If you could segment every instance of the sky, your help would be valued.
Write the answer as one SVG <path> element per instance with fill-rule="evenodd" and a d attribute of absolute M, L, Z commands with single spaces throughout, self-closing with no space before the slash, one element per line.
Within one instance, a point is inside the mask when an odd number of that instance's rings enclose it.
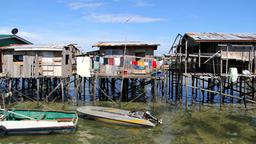
<path fill-rule="evenodd" d="M 98 42 L 105 41 L 140 41 L 148 43 L 156 43 L 161 45 L 155 53 L 160 54 L 168 53 L 170 47 L 178 33 L 195 32 L 256 32 L 256 14 L 255 10 L 256 0 L 1 0 L 0 9 L 0 34 L 10 34 L 11 28 L 19 28 L 18 35 L 30 41 L 35 44 L 48 44 L 71 43 L 77 44 L 83 52 L 95 50 L 92 45 Z"/>

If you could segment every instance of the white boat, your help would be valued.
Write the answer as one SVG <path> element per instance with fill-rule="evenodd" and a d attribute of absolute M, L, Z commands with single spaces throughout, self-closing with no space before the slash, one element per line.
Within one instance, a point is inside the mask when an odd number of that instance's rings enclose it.
<path fill-rule="evenodd" d="M 78 120 L 78 118 L 77 113 L 73 112 L 55 111 L 51 111 L 29 110 L 5 110 L 1 109 L 0 112 L 1 112 L 0 117 L 0 136 L 2 136 L 12 134 L 47 134 L 55 132 L 71 131 L 75 130 Z"/>
<path fill-rule="evenodd" d="M 148 112 L 136 112 L 124 110 L 113 108 L 102 107 L 94 106 L 83 106 L 85 107 L 81 107 L 77 108 L 79 115 L 84 116 L 88 118 L 92 118 L 97 120 L 102 121 L 109 123 L 119 124 L 124 125 L 134 126 L 153 127 L 157 125 L 155 124 L 162 123 L 159 121 Z"/>

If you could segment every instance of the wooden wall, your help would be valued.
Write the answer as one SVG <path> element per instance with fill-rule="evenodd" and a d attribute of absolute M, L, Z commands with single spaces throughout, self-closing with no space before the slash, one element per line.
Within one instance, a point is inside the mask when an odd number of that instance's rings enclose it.
<path fill-rule="evenodd" d="M 72 46 L 68 46 L 67 48 L 63 48 L 63 50 L 61 51 L 23 51 L 25 52 L 16 51 L 12 50 L 14 49 L 2 50 L 2 60 L 3 64 L 2 66 L 4 75 L 5 73 L 9 77 L 15 78 L 22 77 L 26 78 L 42 76 L 53 77 L 67 77 L 72 75 L 76 71 L 75 67 L 76 63 L 75 56 L 80 53 L 80 51 Z M 18 62 L 14 60 L 15 55 L 22 55 L 23 57 L 23 61 Z"/>

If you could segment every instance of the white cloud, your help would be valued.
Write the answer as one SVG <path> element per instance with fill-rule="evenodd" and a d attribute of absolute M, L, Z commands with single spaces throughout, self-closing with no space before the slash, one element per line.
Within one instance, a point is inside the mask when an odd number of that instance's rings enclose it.
<path fill-rule="evenodd" d="M 68 4 L 68 7 L 74 10 L 76 10 L 84 8 L 95 8 L 100 7 L 104 5 L 104 3 L 100 2 L 72 2 Z"/>
<path fill-rule="evenodd" d="M 145 17 L 146 16 L 136 15 L 130 15 L 114 14 L 92 14 L 88 16 L 83 17 L 86 18 L 84 19 L 95 21 L 93 22 L 106 23 L 123 23 L 129 19 L 129 23 L 148 23 L 164 21 L 166 19 L 161 18 Z"/>

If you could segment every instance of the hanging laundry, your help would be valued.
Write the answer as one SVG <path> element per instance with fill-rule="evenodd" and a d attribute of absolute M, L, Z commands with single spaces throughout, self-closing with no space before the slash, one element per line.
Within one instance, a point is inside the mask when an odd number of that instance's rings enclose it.
<path fill-rule="evenodd" d="M 125 60 L 125 65 L 129 65 L 130 64 L 130 60 L 125 59 L 127 60 Z"/>
<path fill-rule="evenodd" d="M 157 66 L 156 67 L 157 69 L 161 69 L 160 61 L 157 61 Z"/>
<path fill-rule="evenodd" d="M 104 58 L 102 57 L 100 57 L 100 64 L 104 64 Z"/>
<path fill-rule="evenodd" d="M 132 61 L 133 66 L 134 65 L 138 65 L 138 62 L 136 61 Z"/>
<path fill-rule="evenodd" d="M 104 58 L 104 65 L 107 65 L 108 63 L 108 58 Z"/>
<path fill-rule="evenodd" d="M 114 58 L 109 58 L 108 61 L 109 66 L 110 65 L 114 65 Z"/>
<path fill-rule="evenodd" d="M 150 67 L 152 67 L 152 60 L 149 60 L 148 65 Z"/>
<path fill-rule="evenodd" d="M 114 65 L 116 66 L 120 66 L 121 62 L 120 63 L 120 58 L 114 58 Z"/>
<path fill-rule="evenodd" d="M 120 65 L 121 67 L 124 63 L 124 58 L 122 56 L 120 59 Z"/>
<path fill-rule="evenodd" d="M 138 61 L 138 66 L 144 67 L 145 66 L 144 61 Z"/>
<path fill-rule="evenodd" d="M 163 64 L 163 60 L 161 60 L 160 62 L 159 60 L 159 65 L 162 66 Z"/>
<path fill-rule="evenodd" d="M 155 68 L 156 68 L 157 64 L 155 60 L 152 62 L 152 67 Z"/>
<path fill-rule="evenodd" d="M 98 61 L 94 61 L 94 69 L 97 70 L 100 68 L 100 65 Z"/>

